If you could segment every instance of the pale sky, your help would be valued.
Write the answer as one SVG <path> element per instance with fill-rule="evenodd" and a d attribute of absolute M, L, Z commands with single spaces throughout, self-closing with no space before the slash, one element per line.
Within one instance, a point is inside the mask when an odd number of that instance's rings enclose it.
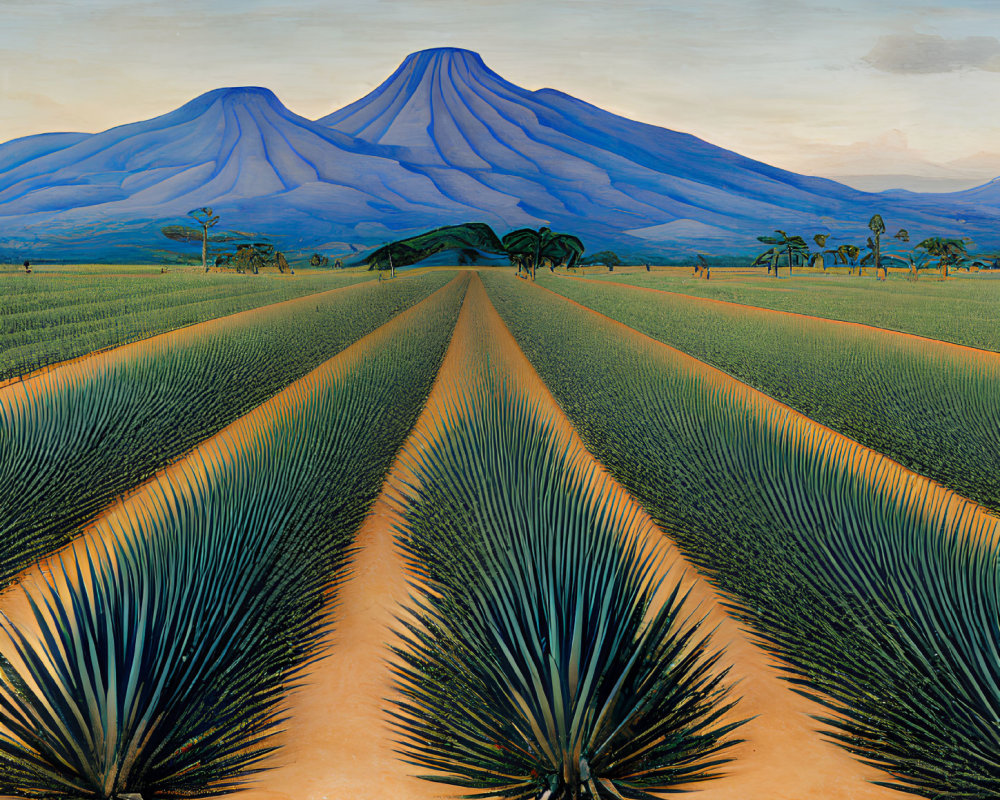
<path fill-rule="evenodd" d="M 359 98 L 383 81 L 409 52 L 441 45 L 477 50 L 491 69 L 524 88 L 556 88 L 624 116 L 686 132 L 771 164 L 813 174 L 909 173 L 929 176 L 966 175 L 970 186 L 1000 173 L 1000 1 L 931 2 L 927 0 L 535 0 L 201 0 L 74 0 L 0 0 L 0 140 L 54 130 L 97 131 L 170 111 L 200 93 L 220 86 L 259 85 L 269 87 L 292 111 L 314 119 Z"/>

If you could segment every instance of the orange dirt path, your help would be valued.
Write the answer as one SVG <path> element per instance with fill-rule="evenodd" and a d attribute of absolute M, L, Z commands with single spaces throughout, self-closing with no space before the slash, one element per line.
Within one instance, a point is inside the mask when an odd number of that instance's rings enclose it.
<path fill-rule="evenodd" d="M 671 572 L 668 583 L 682 575 L 682 587 L 691 590 L 688 611 L 698 607 L 699 615 L 708 615 L 703 630 L 717 629 L 712 640 L 713 650 L 724 649 L 719 669 L 732 665 L 729 680 L 736 683 L 734 697 L 743 697 L 730 718 L 758 717 L 737 731 L 736 736 L 747 740 L 726 752 L 734 761 L 724 767 L 725 777 L 691 787 L 699 800 L 805 800 L 813 798 L 837 798 L 841 800 L 889 800 L 899 793 L 866 782 L 886 776 L 856 761 L 844 750 L 826 741 L 816 731 L 818 725 L 807 716 L 821 709 L 790 690 L 770 657 L 758 647 L 722 607 L 723 596 L 701 578 L 638 504 L 586 450 L 578 435 L 486 296 L 479 279 L 469 289 L 469 303 L 477 303 L 481 334 L 489 344 L 492 363 L 501 363 L 518 384 L 539 402 L 582 463 L 596 469 L 595 491 L 624 502 L 623 515 L 635 512 L 635 534 L 647 536 L 647 546 L 663 554 L 662 570 Z"/>
<path fill-rule="evenodd" d="M 350 566 L 351 576 L 341 587 L 332 613 L 334 621 L 331 651 L 302 682 L 306 684 L 289 698 L 289 720 L 278 740 L 283 747 L 270 762 L 279 766 L 261 775 L 247 792 L 241 793 L 243 800 L 344 800 L 367 798 L 398 798 L 402 800 L 431 800 L 442 797 L 459 797 L 463 792 L 413 777 L 418 770 L 404 763 L 394 752 L 394 736 L 385 711 L 393 691 L 389 645 L 395 642 L 395 621 L 410 593 L 406 565 L 394 542 L 394 529 L 400 521 L 395 500 L 400 484 L 413 478 L 410 464 L 426 436 L 436 429 L 437 414 L 464 384 L 470 365 L 470 344 L 479 320 L 471 288 L 482 283 L 475 278 L 464 303 L 450 344 L 423 411 L 389 471 L 384 487 L 355 539 L 357 550 Z"/>
<path fill-rule="evenodd" d="M 187 344 L 199 338 L 243 326 L 248 327 L 259 321 L 284 314 L 335 294 L 366 285 L 374 281 L 365 281 L 252 308 L 188 325 L 125 344 L 99 349 L 74 358 L 47 365 L 24 376 L 0 381 L 0 398 L 6 392 L 11 396 L 22 396 L 27 392 L 44 391 L 44 386 L 51 385 L 43 378 L 54 372 L 69 379 L 82 376 L 98 366 L 117 364 L 153 352 L 158 352 L 165 347 Z"/>
<path fill-rule="evenodd" d="M 888 457 L 806 416 L 790 406 L 740 381 L 731 375 L 701 360 L 550 289 L 532 284 L 535 288 L 585 311 L 608 329 L 611 335 L 630 338 L 668 369 L 678 369 L 733 395 L 764 425 L 771 428 L 788 425 L 788 433 L 806 447 L 827 451 L 830 457 L 845 464 L 867 484 L 879 487 L 879 491 L 905 496 L 908 507 L 917 507 L 922 500 L 927 501 L 922 512 L 927 519 L 945 522 L 954 535 L 965 536 L 986 546 L 993 547 L 1000 545 L 1000 519 L 991 511 L 945 487 L 932 479 L 912 471 Z"/>
<path fill-rule="evenodd" d="M 731 301 L 686 294 L 669 290 L 590 278 L 570 276 L 558 276 L 565 279 L 583 281 L 595 284 L 607 284 L 628 289 L 686 299 L 697 303 L 718 305 L 737 311 L 746 311 L 759 312 L 766 315 L 779 315 L 831 325 L 863 330 L 875 334 L 880 334 L 901 341 L 910 341 L 919 343 L 922 347 L 941 348 L 940 353 L 954 356 L 962 354 L 968 356 L 977 357 L 986 363 L 1000 367 L 1000 352 L 950 342 L 887 328 L 883 328 L 866 324 L 763 307 Z"/>

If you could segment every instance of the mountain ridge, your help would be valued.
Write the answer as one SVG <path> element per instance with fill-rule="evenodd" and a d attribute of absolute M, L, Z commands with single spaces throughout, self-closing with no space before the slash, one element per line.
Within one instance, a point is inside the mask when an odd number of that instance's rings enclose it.
<path fill-rule="evenodd" d="M 969 235 L 979 243 L 1000 243 L 1000 196 L 991 185 L 953 194 L 866 193 L 828 179 L 799 175 L 734 153 L 687 134 L 617 116 L 555 89 L 524 90 L 491 70 L 477 53 L 459 48 L 434 48 L 410 54 L 373 92 L 315 121 L 293 113 L 266 87 L 226 87 L 204 93 L 166 114 L 92 134 L 43 134 L 0 144 L 0 248 L 15 253 L 97 258 L 140 257 L 171 246 L 157 231 L 195 207 L 211 206 L 223 217 L 220 225 L 267 234 L 282 250 L 309 251 L 335 241 L 362 249 L 438 226 L 478 219 L 498 229 L 547 225 L 581 235 L 589 249 L 615 248 L 625 252 L 693 252 L 701 243 L 723 252 L 750 252 L 758 236 L 779 228 L 863 241 L 869 216 L 880 212 L 891 227 L 908 227 L 914 235 Z"/>

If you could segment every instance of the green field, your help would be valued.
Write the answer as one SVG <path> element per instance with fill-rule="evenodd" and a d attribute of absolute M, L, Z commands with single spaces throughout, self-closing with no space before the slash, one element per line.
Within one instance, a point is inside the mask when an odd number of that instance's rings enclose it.
<path fill-rule="evenodd" d="M 29 275 L 0 267 L 0 294 L 5 300 L 0 306 L 0 381 L 27 374 L 47 365 L 229 314 L 373 279 L 365 273 L 310 272 L 292 277 L 267 274 L 252 276 L 173 270 L 161 275 L 159 268 L 127 267 L 112 268 L 82 267 L 41 268 Z"/>
<path fill-rule="evenodd" d="M 617 268 L 612 272 L 592 266 L 580 274 L 589 279 L 609 281 L 778 310 L 876 326 L 989 350 L 1000 351 L 1000 325 L 996 324 L 996 309 L 1000 307 L 1000 275 L 989 271 L 974 273 L 957 271 L 946 281 L 941 281 L 937 272 L 925 271 L 914 281 L 907 272 L 891 270 L 886 281 L 876 281 L 872 275 L 850 276 L 841 268 L 824 273 L 811 270 L 795 270 L 790 280 L 783 269 L 778 279 L 746 270 L 714 268 L 708 281 L 693 276 L 691 269 L 658 268 L 648 272 L 640 268 Z"/>
<path fill-rule="evenodd" d="M 792 796 L 889 800 L 899 794 L 966 800 L 1000 796 L 1000 355 L 946 343 L 1000 340 L 988 311 L 1000 283 L 987 275 L 876 281 L 833 274 L 770 279 L 716 269 L 708 282 L 678 271 L 617 271 L 592 281 L 540 271 L 532 282 L 507 269 L 418 269 L 376 282 L 363 272 L 242 276 L 135 266 L 0 269 L 0 362 L 9 377 L 47 365 L 46 371 L 0 387 L 0 796 L 100 800 L 214 796 L 249 787 L 253 800 L 318 791 L 333 797 L 437 798 L 443 791 L 519 800 L 646 800 L 700 788 L 734 797 L 778 773 Z M 882 329 L 890 323 L 943 341 L 930 342 Z M 778 755 L 768 725 L 787 737 Z M 183 326 L 177 335 L 135 342 Z"/>
<path fill-rule="evenodd" d="M 1000 486 L 994 476 L 1000 473 L 1000 357 L 970 353 L 874 330 L 695 300 L 685 296 L 638 291 L 614 285 L 539 275 L 538 283 L 712 365 L 851 438 L 999 512 Z"/>

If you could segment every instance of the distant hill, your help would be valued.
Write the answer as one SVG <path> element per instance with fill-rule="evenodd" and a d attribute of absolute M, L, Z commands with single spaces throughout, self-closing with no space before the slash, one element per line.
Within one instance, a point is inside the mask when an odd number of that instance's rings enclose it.
<path fill-rule="evenodd" d="M 503 80 L 470 51 L 445 48 L 414 53 L 371 94 L 315 122 L 292 113 L 267 89 L 249 87 L 213 90 L 166 115 L 95 134 L 45 134 L 0 144 L 0 251 L 13 257 L 113 259 L 142 258 L 172 246 L 158 229 L 181 220 L 192 207 L 211 206 L 222 217 L 219 227 L 266 235 L 282 250 L 310 253 L 330 243 L 365 250 L 433 228 L 476 220 L 490 225 L 501 235 L 515 227 L 546 225 L 581 236 L 590 252 L 609 247 L 624 256 L 693 252 L 750 252 L 757 247 L 755 237 L 779 228 L 805 235 L 832 232 L 831 244 L 848 240 L 863 245 L 869 216 L 880 212 L 892 231 L 905 226 L 914 238 L 931 235 L 970 236 L 979 246 L 1000 246 L 1000 192 L 993 184 L 954 194 L 866 193 L 829 180 L 798 175 L 740 156 L 689 135 L 622 118 L 552 89 L 527 90 Z"/>

